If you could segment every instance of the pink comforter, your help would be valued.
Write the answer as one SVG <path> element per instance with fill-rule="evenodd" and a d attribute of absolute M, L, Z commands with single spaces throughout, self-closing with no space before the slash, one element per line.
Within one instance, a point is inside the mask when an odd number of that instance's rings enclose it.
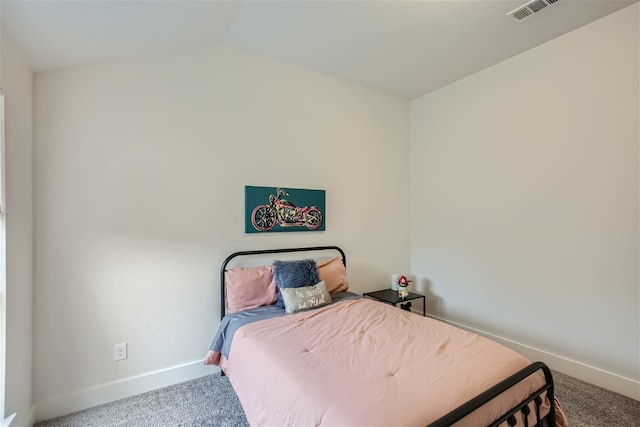
<path fill-rule="evenodd" d="M 254 426 L 318 426 L 425 426 L 529 364 L 529 360 L 498 343 L 429 318 L 423 317 L 368 299 L 343 302 L 317 309 L 253 323 L 242 327 L 235 333 L 228 359 L 222 357 L 221 366 L 228 376 L 240 400 L 250 424 Z M 537 372 L 526 382 L 465 418 L 457 425 L 474 426 L 487 425 L 545 383 L 542 374 Z M 565 415 L 557 408 L 558 425 L 566 425 Z"/>

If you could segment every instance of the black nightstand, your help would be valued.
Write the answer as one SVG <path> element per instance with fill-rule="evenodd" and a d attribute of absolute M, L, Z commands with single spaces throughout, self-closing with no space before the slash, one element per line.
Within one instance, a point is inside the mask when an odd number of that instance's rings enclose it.
<path fill-rule="evenodd" d="M 400 308 L 409 312 L 411 308 L 411 300 L 422 299 L 423 305 L 423 316 L 426 316 L 426 299 L 424 295 L 410 292 L 407 296 L 403 298 L 399 297 L 398 292 L 390 289 L 386 289 L 382 290 L 362 293 L 364 297 L 369 297 L 382 302 L 396 306 L 400 303 Z"/>

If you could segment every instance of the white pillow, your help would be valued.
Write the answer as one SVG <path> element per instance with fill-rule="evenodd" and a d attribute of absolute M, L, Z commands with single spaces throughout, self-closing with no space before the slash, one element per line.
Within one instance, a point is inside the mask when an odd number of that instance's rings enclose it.
<path fill-rule="evenodd" d="M 324 281 L 322 281 L 312 286 L 293 288 L 280 288 L 285 307 L 286 314 L 291 314 L 299 311 L 311 309 L 323 306 L 331 303 L 331 298 Z"/>

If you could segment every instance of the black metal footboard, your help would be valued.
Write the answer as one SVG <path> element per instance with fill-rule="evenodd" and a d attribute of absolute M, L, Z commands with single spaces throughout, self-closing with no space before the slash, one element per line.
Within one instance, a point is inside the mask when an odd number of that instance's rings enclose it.
<path fill-rule="evenodd" d="M 534 427 L 555 427 L 555 412 L 553 379 L 550 369 L 543 362 L 535 362 L 528 366 L 479 395 L 432 423 L 428 427 L 449 427 L 491 400 L 539 370 L 543 371 L 545 379 L 545 385 L 491 424 L 490 427 L 496 427 L 500 425 L 517 426 L 516 414 L 521 413 L 524 427 L 529 427 L 528 418 L 533 404 L 536 419 Z M 550 405 L 549 412 L 543 417 L 540 412 L 545 393 Z"/>

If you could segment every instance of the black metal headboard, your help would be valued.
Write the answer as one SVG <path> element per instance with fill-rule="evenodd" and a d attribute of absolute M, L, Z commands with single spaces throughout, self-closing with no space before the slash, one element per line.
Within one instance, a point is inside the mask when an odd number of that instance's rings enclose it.
<path fill-rule="evenodd" d="M 333 250 L 339 252 L 345 267 L 346 267 L 346 256 L 343 250 L 337 246 L 316 246 L 312 247 L 288 248 L 272 249 L 252 250 L 235 252 L 228 256 L 222 263 L 220 271 L 221 297 L 221 319 L 225 314 L 226 308 L 225 304 L 226 298 L 225 294 L 226 290 L 225 279 L 225 273 L 227 266 L 234 258 L 246 256 L 283 253 L 329 251 Z"/>

